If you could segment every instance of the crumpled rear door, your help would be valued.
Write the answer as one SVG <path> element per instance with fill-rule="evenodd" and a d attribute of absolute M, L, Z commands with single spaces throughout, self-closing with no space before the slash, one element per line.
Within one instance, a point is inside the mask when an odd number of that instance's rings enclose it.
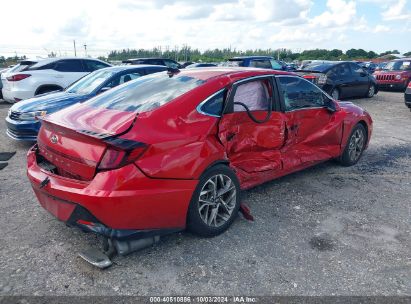
<path fill-rule="evenodd" d="M 230 161 L 230 165 L 235 169 L 240 181 L 242 188 L 248 188 L 272 179 L 281 171 L 282 167 L 280 148 L 284 145 L 285 139 L 285 117 L 283 113 L 277 112 L 272 112 L 271 117 L 266 123 L 256 123 L 250 119 L 246 112 L 233 112 L 235 113 L 225 114 L 221 119 L 219 125 L 219 138 L 225 147 L 227 155 Z M 267 111 L 253 111 L 253 115 L 259 120 L 263 120 L 267 116 Z"/>

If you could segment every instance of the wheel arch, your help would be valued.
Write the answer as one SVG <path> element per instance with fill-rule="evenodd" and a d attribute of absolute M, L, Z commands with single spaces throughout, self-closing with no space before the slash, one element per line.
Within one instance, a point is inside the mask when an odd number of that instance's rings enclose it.
<path fill-rule="evenodd" d="M 341 89 L 339 85 L 336 85 L 332 86 L 332 87 L 329 94 L 332 95 L 332 92 L 335 90 L 339 91 L 338 92 L 338 98 L 340 101 L 342 97 L 343 99 L 343 95 Z"/>
<path fill-rule="evenodd" d="M 199 177 L 200 179 L 201 177 L 201 176 L 214 167 L 218 166 L 219 165 L 224 165 L 230 168 L 229 164 L 231 163 L 226 159 L 220 159 L 212 162 L 202 171 Z"/>
<path fill-rule="evenodd" d="M 362 120 L 358 121 L 356 125 L 359 124 L 360 124 L 365 128 L 366 132 L 366 137 L 367 135 L 366 141 L 367 145 L 366 143 L 366 148 L 368 145 L 370 136 L 369 131 L 369 127 L 365 120 Z"/>
<path fill-rule="evenodd" d="M 34 95 L 38 95 L 41 90 L 45 88 L 53 88 L 61 90 L 63 90 L 63 87 L 57 84 L 42 84 L 44 85 L 40 85 L 36 90 Z"/>

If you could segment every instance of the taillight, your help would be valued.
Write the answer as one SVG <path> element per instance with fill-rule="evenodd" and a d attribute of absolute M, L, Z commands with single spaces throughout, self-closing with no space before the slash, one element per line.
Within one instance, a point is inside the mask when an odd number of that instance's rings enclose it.
<path fill-rule="evenodd" d="M 10 76 L 6 78 L 9 81 L 20 81 L 27 78 L 31 76 L 30 74 L 15 74 L 17 75 Z"/>
<path fill-rule="evenodd" d="M 316 76 L 310 75 L 305 75 L 302 77 L 309 81 L 315 83 L 317 78 Z"/>
<path fill-rule="evenodd" d="M 411 88 L 411 80 L 408 84 L 408 88 Z"/>
<path fill-rule="evenodd" d="M 131 150 L 125 150 L 119 149 L 115 147 L 109 146 L 106 150 L 104 155 L 98 167 L 99 170 L 104 170 L 115 169 L 124 166 L 133 162 L 139 158 L 143 154 L 147 148 L 147 145 L 140 143 L 139 142 L 139 146 Z"/>

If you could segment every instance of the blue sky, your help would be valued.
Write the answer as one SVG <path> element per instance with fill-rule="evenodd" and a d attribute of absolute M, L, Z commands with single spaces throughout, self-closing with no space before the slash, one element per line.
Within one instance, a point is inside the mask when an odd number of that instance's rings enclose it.
<path fill-rule="evenodd" d="M 83 44 L 87 44 L 88 53 L 94 56 L 105 55 L 112 49 L 135 48 L 150 48 L 154 47 L 171 48 L 181 47 L 185 44 L 201 49 L 230 47 L 243 50 L 258 48 L 287 48 L 297 51 L 316 48 L 339 49 L 361 48 L 378 52 L 397 49 L 401 52 L 411 51 L 411 0 L 326 0 L 322 1 L 304 0 L 187 0 L 114 0 L 108 1 L 86 0 L 72 0 L 68 2 L 59 2 L 54 0 L 20 1 L 4 0 L 2 4 L 2 11 L 10 13 L 2 15 L 2 24 L 14 24 L 1 32 L 0 55 L 24 54 L 30 57 L 43 56 L 52 51 L 62 55 L 73 55 L 73 39 L 77 41 L 78 53 L 83 54 Z"/>

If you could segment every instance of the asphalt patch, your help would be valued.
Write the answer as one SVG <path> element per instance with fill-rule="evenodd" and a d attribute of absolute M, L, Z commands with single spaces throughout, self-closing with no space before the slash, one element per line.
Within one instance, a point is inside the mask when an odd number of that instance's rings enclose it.
<path fill-rule="evenodd" d="M 325 236 L 316 236 L 310 239 L 309 243 L 311 247 L 311 248 L 320 251 L 330 251 L 334 249 L 335 248 L 335 244 L 334 241 L 327 236 L 323 235 Z"/>
<path fill-rule="evenodd" d="M 385 147 L 372 151 L 367 151 L 367 157 L 362 159 L 359 163 L 356 164 L 355 169 L 362 172 L 379 173 L 386 170 L 391 168 L 394 169 L 398 168 L 402 166 L 399 160 L 403 158 L 411 158 L 411 145 L 397 145 L 395 146 L 389 146 Z"/>
<path fill-rule="evenodd" d="M 16 151 L 12 152 L 0 152 L 0 161 L 7 161 L 13 157 L 16 153 Z"/>

